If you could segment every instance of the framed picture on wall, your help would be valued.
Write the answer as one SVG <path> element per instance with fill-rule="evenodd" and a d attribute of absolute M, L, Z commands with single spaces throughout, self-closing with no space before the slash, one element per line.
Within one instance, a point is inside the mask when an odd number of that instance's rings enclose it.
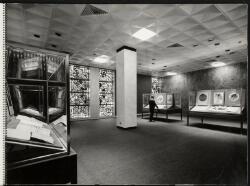
<path fill-rule="evenodd" d="M 173 94 L 167 94 L 167 105 L 170 106 L 171 105 L 172 107 L 173 103 Z"/>
<path fill-rule="evenodd" d="M 213 103 L 211 104 L 216 105 L 224 105 L 224 99 L 225 101 L 224 95 L 224 91 L 213 91 L 212 95 L 213 97 Z"/>
<path fill-rule="evenodd" d="M 241 93 L 240 89 L 233 89 L 229 90 L 226 90 L 226 99 L 225 99 L 227 107 L 228 106 L 240 106 L 241 104 Z"/>
<path fill-rule="evenodd" d="M 203 91 L 198 91 L 197 94 L 196 101 L 197 105 L 201 106 L 205 106 L 210 105 L 210 103 L 211 91 L 209 90 L 205 90 Z"/>

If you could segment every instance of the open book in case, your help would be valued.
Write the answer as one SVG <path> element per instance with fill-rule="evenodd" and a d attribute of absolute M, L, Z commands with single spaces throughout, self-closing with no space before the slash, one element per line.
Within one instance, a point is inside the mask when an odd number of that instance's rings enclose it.
<path fill-rule="evenodd" d="M 69 153 L 69 120 L 68 71 L 68 54 L 61 53 L 30 47 L 15 43 L 7 43 L 6 52 L 6 99 L 7 103 L 6 134 L 6 159 L 8 167 L 17 165 L 21 165 L 25 163 L 43 159 L 47 157 L 63 155 Z"/>

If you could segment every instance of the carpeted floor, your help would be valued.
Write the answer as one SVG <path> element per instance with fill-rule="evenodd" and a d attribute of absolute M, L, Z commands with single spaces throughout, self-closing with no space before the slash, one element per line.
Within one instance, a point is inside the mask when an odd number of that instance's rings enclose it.
<path fill-rule="evenodd" d="M 178 117 L 174 118 L 168 122 L 148 122 L 148 120 L 138 118 L 138 128 L 126 130 L 115 127 L 115 119 L 92 120 L 72 122 L 71 129 L 71 146 L 78 154 L 78 184 L 237 184 L 246 185 L 247 173 L 247 136 L 236 133 L 201 128 L 194 126 L 190 127 L 186 126 L 186 120 L 180 121 Z M 191 120 L 191 122 L 198 123 L 196 119 Z M 227 122 L 234 126 L 233 122 Z M 239 123 L 236 123 L 237 128 Z"/>

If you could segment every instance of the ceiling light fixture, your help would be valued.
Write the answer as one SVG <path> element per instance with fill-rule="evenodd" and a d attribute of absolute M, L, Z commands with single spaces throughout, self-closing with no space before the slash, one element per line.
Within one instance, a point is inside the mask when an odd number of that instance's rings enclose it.
<path fill-rule="evenodd" d="M 147 40 L 152 37 L 156 35 L 156 33 L 152 31 L 145 28 L 143 28 L 139 30 L 132 35 L 132 36 L 141 40 Z"/>
<path fill-rule="evenodd" d="M 208 39 L 208 42 L 210 42 L 214 40 L 215 39 Z"/>
<path fill-rule="evenodd" d="M 151 64 L 156 64 L 154 63 L 153 63 Z"/>
<path fill-rule="evenodd" d="M 55 36 L 56 35 L 59 37 L 61 37 L 61 33 L 55 32 Z"/>
<path fill-rule="evenodd" d="M 225 49 L 225 52 L 229 52 L 230 50 L 231 49 L 227 49 L 226 51 Z"/>
<path fill-rule="evenodd" d="M 219 58 L 221 56 L 216 56 L 216 58 Z"/>
<path fill-rule="evenodd" d="M 216 43 L 213 45 L 217 46 L 221 44 L 220 43 Z"/>
<path fill-rule="evenodd" d="M 211 62 L 211 66 L 215 67 L 219 67 L 227 65 L 223 62 L 217 61 L 212 63 Z"/>
<path fill-rule="evenodd" d="M 194 44 L 193 47 L 197 47 L 198 45 L 199 44 Z"/>
<path fill-rule="evenodd" d="M 177 73 L 175 72 L 166 72 L 166 75 L 169 76 L 177 75 Z"/>
<path fill-rule="evenodd" d="M 168 67 L 166 65 L 162 67 Z"/>
<path fill-rule="evenodd" d="M 40 38 L 40 35 L 36 34 L 32 35 L 37 38 Z"/>
<path fill-rule="evenodd" d="M 58 47 L 56 46 L 58 45 L 52 44 L 50 45 L 54 48 Z"/>
<path fill-rule="evenodd" d="M 99 63 L 105 63 L 109 61 L 109 57 L 105 55 L 101 55 L 101 56 L 95 58 L 93 61 Z"/>

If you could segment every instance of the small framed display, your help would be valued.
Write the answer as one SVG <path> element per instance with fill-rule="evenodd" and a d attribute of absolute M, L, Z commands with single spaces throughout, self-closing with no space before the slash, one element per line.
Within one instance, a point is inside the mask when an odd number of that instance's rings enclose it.
<path fill-rule="evenodd" d="M 240 89 L 230 89 L 232 90 L 227 90 L 226 93 L 226 97 L 225 102 L 226 100 L 226 106 L 240 106 L 241 104 L 241 93 Z"/>
<path fill-rule="evenodd" d="M 173 105 L 173 94 L 167 94 L 167 105 Z"/>
<path fill-rule="evenodd" d="M 213 92 L 212 90 L 212 105 L 224 105 L 224 101 L 225 99 L 224 95 L 224 91 L 218 90 L 219 91 L 214 90 Z"/>
<path fill-rule="evenodd" d="M 201 106 L 205 106 L 210 105 L 210 103 L 211 91 L 207 90 L 203 90 L 205 91 L 198 91 L 197 94 L 196 101 L 197 105 Z"/>

